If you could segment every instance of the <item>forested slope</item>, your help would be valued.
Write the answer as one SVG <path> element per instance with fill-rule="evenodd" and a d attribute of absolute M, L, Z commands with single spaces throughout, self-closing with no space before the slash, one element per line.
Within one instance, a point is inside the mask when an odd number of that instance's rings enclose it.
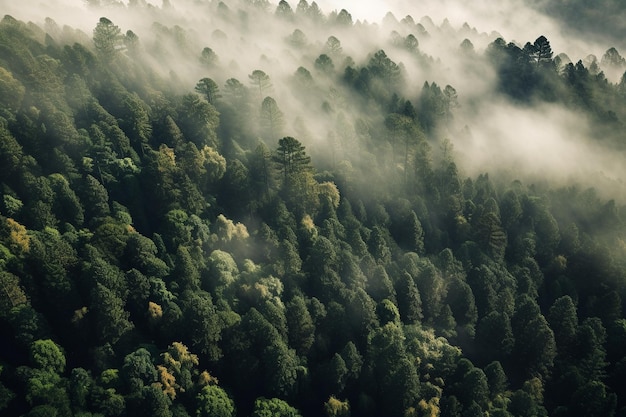
<path fill-rule="evenodd" d="M 456 126 L 462 98 L 454 87 L 435 78 L 443 63 L 420 50 L 420 43 L 441 35 L 462 39 L 456 51 L 471 73 L 470 63 L 485 65 L 494 73 L 493 96 L 522 108 L 548 104 L 574 112 L 593 126 L 591 142 L 618 155 L 623 152 L 626 115 L 626 78 L 609 82 L 603 72 L 626 70 L 617 50 L 599 63 L 569 63 L 551 51 L 548 34 L 521 46 L 497 37 L 478 51 L 467 37 L 486 38 L 468 29 L 387 17 L 384 46 L 348 56 L 339 38 L 384 30 L 352 20 L 348 10 L 326 14 L 303 0 L 295 7 L 248 1 L 204 5 L 206 13 L 243 31 L 257 21 L 292 22 L 280 48 L 284 62 L 265 56 L 259 66 L 244 67 L 194 40 L 194 32 L 166 22 L 167 10 L 132 1 L 128 8 L 155 18 L 145 38 L 105 17 L 95 20 L 91 34 L 52 21 L 31 23 L 6 15 L 0 23 L 0 408 L 4 415 L 51 416 L 486 416 L 626 416 L 626 264 L 625 209 L 622 198 L 578 182 L 531 181 L 485 165 L 480 174 L 463 173 L 454 142 L 471 135 L 472 126 Z M 433 78 L 421 79 L 390 55 L 406 57 Z M 312 42 L 302 29 L 317 28 L 326 42 Z M 238 34 L 213 31 L 214 47 Z"/>

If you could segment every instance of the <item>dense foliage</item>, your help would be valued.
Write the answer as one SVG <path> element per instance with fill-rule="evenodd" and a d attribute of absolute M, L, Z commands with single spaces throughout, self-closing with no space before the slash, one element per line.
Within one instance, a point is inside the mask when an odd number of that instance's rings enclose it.
<path fill-rule="evenodd" d="M 332 36 L 306 67 L 294 68 L 290 88 L 298 98 L 316 103 L 316 83 L 331 83 L 336 94 L 319 102 L 327 118 L 328 134 L 323 146 L 309 139 L 306 128 L 289 125 L 272 92 L 272 75 L 251 67 L 248 81 L 229 78 L 220 84 L 210 77 L 217 58 L 214 51 L 186 48 L 178 29 L 153 24 L 160 43 L 145 44 L 130 30 L 124 34 L 110 18 L 100 18 L 90 36 L 48 20 L 42 27 L 5 16 L 0 23 L 0 409 L 4 415 L 49 416 L 349 416 L 601 416 L 626 415 L 626 263 L 625 206 L 600 197 L 594 189 L 498 178 L 497 172 L 471 177 L 460 174 L 448 141 L 437 134 L 454 116 L 458 97 L 455 88 L 426 81 L 417 97 L 404 97 L 404 70 L 381 49 L 359 62 L 342 57 L 340 40 Z M 622 148 L 610 132 L 623 131 L 626 120 L 626 78 L 611 84 L 598 69 L 556 59 L 545 36 L 521 47 L 496 38 L 483 54 L 498 76 L 498 93 L 526 106 L 541 100 L 576 109 L 598 122 L 611 147 Z M 151 57 L 164 42 L 174 42 L 206 68 L 207 75 L 191 86 L 153 70 Z M 272 11 L 261 1 L 241 3 L 242 10 L 283 19 L 304 19 L 322 27 L 349 28 L 354 24 L 347 10 L 326 16 L 303 0 L 294 9 L 284 0 Z M 411 35 L 393 42 L 428 66 L 429 58 L 419 51 L 418 38 Z M 307 42 L 304 34 L 295 32 L 285 41 L 296 48 Z M 350 106 L 362 115 L 351 121 L 343 112 Z M 233 13 L 221 2 L 214 13 Z M 342 103 L 341 90 L 352 103 Z"/>

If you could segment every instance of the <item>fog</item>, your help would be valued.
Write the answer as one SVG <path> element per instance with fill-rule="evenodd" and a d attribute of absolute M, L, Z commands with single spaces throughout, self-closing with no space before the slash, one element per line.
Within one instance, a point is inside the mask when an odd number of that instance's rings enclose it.
<path fill-rule="evenodd" d="M 327 139 L 332 132 L 349 143 L 355 135 L 353 124 L 366 114 L 372 124 L 380 123 L 384 115 L 359 102 L 353 91 L 336 82 L 351 59 L 357 67 L 366 65 L 372 53 L 382 49 L 395 62 L 402 65 L 406 82 L 402 90 L 405 99 L 416 100 L 425 82 L 454 86 L 458 94 L 459 106 L 454 111 L 453 121 L 430 139 L 434 142 L 446 137 L 453 143 L 462 176 L 503 169 L 509 176 L 531 179 L 545 177 L 591 185 L 600 177 L 612 187 L 621 187 L 626 175 L 619 156 L 605 150 L 590 140 L 593 128 L 583 116 L 554 105 L 521 106 L 495 94 L 495 73 L 483 56 L 488 45 L 498 37 L 521 46 L 544 34 L 550 42 L 555 55 L 565 52 L 573 62 L 592 54 L 599 58 L 612 45 L 590 42 L 594 37 L 575 37 L 565 34 L 562 24 L 516 0 L 497 3 L 485 0 L 469 2 L 460 0 L 399 0 L 362 2 L 321 0 L 316 2 L 325 16 L 347 9 L 355 24 L 351 26 L 315 23 L 301 17 L 279 18 L 274 15 L 277 2 L 270 2 L 267 13 L 262 14 L 246 1 L 224 0 L 225 8 L 215 1 L 169 0 L 170 7 L 162 7 L 161 1 L 99 2 L 106 5 L 96 7 L 77 0 L 19 2 L 0 0 L 3 12 L 20 20 L 31 21 L 44 27 L 44 19 L 49 16 L 60 26 L 76 27 L 90 38 L 100 16 L 106 16 L 125 32 L 131 30 L 138 35 L 144 53 L 142 58 L 163 76 L 176 81 L 182 91 L 191 92 L 199 78 L 210 77 L 222 88 L 227 79 L 236 78 L 251 89 L 248 75 L 258 68 L 271 77 L 272 88 L 257 96 L 259 108 L 264 95 L 273 97 L 284 114 L 285 126 L 281 133 L 298 137 L 313 150 L 328 147 Z M 419 41 L 418 53 L 411 53 L 392 44 L 392 31 L 404 38 L 412 33 Z M 335 73 L 327 76 L 315 69 L 315 61 L 323 52 L 332 57 Z M 314 83 L 308 86 L 294 84 L 294 74 L 299 67 L 307 68 Z M 204 47 L 212 48 L 218 61 L 208 66 L 199 60 Z M 330 35 L 341 41 L 341 51 L 329 52 L 325 45 Z M 461 55 L 459 44 L 468 38 L 474 46 L 475 54 Z M 293 38 L 296 28 L 305 35 L 305 40 Z M 410 15 L 415 24 L 400 21 Z M 289 3 L 295 13 L 298 1 L 294 0 Z M 325 104 L 333 108 L 331 113 L 322 110 Z M 426 28 L 427 34 L 419 34 L 420 27 Z M 253 108 L 251 119 L 259 111 Z"/>
<path fill-rule="evenodd" d="M 480 120 L 479 124 L 474 122 L 467 133 L 455 143 L 457 155 L 468 170 L 479 171 L 485 167 L 492 167 L 511 176 L 523 172 L 531 179 L 550 179 L 561 182 L 581 181 L 586 175 L 593 175 L 595 180 L 599 176 L 604 176 L 606 181 L 626 178 L 621 156 L 615 156 L 607 149 L 594 145 L 589 139 L 592 135 L 590 123 L 584 115 L 569 111 L 555 105 L 541 104 L 530 108 L 517 106 L 496 99 L 492 103 L 481 106 L 476 113 L 473 120 Z"/>

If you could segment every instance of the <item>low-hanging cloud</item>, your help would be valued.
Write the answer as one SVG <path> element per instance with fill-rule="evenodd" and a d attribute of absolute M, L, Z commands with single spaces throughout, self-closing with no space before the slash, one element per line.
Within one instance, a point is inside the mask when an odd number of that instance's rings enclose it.
<path fill-rule="evenodd" d="M 542 35 L 548 37 L 555 55 L 564 51 L 574 63 L 590 54 L 600 57 L 612 45 L 591 43 L 584 38 L 565 35 L 559 22 L 526 5 L 523 0 L 509 0 L 504 2 L 447 0 L 397 0 L 362 2 L 317 0 L 323 14 L 346 9 L 354 20 L 370 23 L 345 27 L 331 24 L 315 24 L 305 19 L 282 19 L 272 16 L 278 2 L 272 2 L 264 19 L 258 19 L 247 2 L 223 0 L 227 9 L 218 10 L 217 2 L 199 2 L 191 0 L 170 0 L 168 9 L 162 8 L 160 1 L 149 1 L 142 7 L 121 6 L 91 7 L 85 2 L 69 0 L 32 2 L 5 2 L 4 12 L 18 19 L 43 25 L 45 17 L 53 18 L 60 27 L 67 25 L 79 29 L 89 36 L 101 16 L 106 16 L 124 31 L 131 30 L 137 34 L 146 53 L 146 58 L 161 75 L 175 74 L 183 88 L 190 92 L 200 78 L 211 77 L 222 87 L 227 79 L 235 78 L 250 87 L 248 75 L 258 68 L 271 76 L 273 87 L 257 97 L 259 109 L 264 95 L 271 95 L 284 114 L 286 135 L 307 134 L 308 145 L 321 146 L 328 137 L 338 136 L 337 126 L 347 127 L 348 137 L 357 117 L 363 117 L 353 92 L 337 83 L 346 62 L 351 59 L 357 67 L 366 65 L 369 55 L 383 48 L 390 58 L 404 67 L 407 83 L 403 90 L 404 98 L 415 102 L 425 82 L 454 86 L 458 94 L 460 107 L 455 110 L 455 127 L 443 133 L 455 144 L 460 167 L 469 175 L 504 168 L 513 176 L 549 176 L 565 180 L 600 175 L 618 183 L 626 174 L 615 156 L 590 139 L 593 128 L 581 115 L 555 105 L 514 105 L 496 93 L 496 72 L 484 56 L 485 49 L 498 36 L 522 46 Z M 326 51 L 325 43 L 330 36 L 337 36 L 343 48 L 333 56 L 335 73 L 328 77 L 315 69 L 315 59 Z M 411 54 L 391 44 L 392 31 L 401 36 L 415 35 L 419 41 L 419 55 Z M 184 48 L 158 36 L 154 28 L 155 22 L 170 31 L 179 30 L 185 37 Z M 294 87 L 294 75 L 301 66 L 312 75 L 313 83 L 307 91 Z M 201 50 L 207 46 L 216 53 L 218 61 L 210 67 L 200 63 Z M 416 23 L 423 22 L 428 34 L 419 34 L 417 26 L 399 22 L 409 14 Z M 460 43 L 467 38 L 474 44 L 475 52 L 469 55 L 460 53 Z M 288 41 L 297 29 L 304 35 L 303 45 L 295 46 Z M 384 115 L 368 113 L 367 117 L 380 123 Z M 335 114 L 330 115 L 322 109 L 331 106 Z M 383 19 L 388 12 L 392 12 L 395 19 Z M 289 2 L 294 12 L 299 1 Z M 465 125 L 470 134 L 459 133 Z"/>
<path fill-rule="evenodd" d="M 626 195 L 626 169 L 623 165 L 622 155 L 606 148 L 593 137 L 593 125 L 584 114 L 572 111 L 553 104 L 537 104 L 531 107 L 515 105 L 501 99 L 495 99 L 489 103 L 485 103 L 465 121 L 471 123 L 463 134 L 458 135 L 454 144 L 461 169 L 473 176 L 489 171 L 497 171 L 510 180 L 524 179 L 528 182 L 540 182 L 549 181 L 557 185 L 576 184 L 586 187 L 595 187 L 608 197 L 623 199 Z"/>

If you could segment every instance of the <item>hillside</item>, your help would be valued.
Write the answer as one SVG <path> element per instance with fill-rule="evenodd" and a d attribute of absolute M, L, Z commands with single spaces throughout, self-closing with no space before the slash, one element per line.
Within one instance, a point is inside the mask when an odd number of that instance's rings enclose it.
<path fill-rule="evenodd" d="M 10 416 L 408 416 L 626 416 L 626 228 L 625 186 L 626 62 L 614 45 L 563 39 L 546 32 L 530 39 L 504 39 L 496 27 L 489 33 L 420 15 L 385 16 L 378 23 L 355 20 L 348 10 L 322 11 L 315 2 L 165 0 L 160 6 L 137 0 L 127 3 L 89 0 L 83 8 L 66 9 L 67 21 L 41 15 L 55 12 L 50 4 L 33 11 L 13 5 L 0 22 L 0 332 L 0 414 Z M 591 48 L 579 57 L 574 55 L 581 44 Z"/>

